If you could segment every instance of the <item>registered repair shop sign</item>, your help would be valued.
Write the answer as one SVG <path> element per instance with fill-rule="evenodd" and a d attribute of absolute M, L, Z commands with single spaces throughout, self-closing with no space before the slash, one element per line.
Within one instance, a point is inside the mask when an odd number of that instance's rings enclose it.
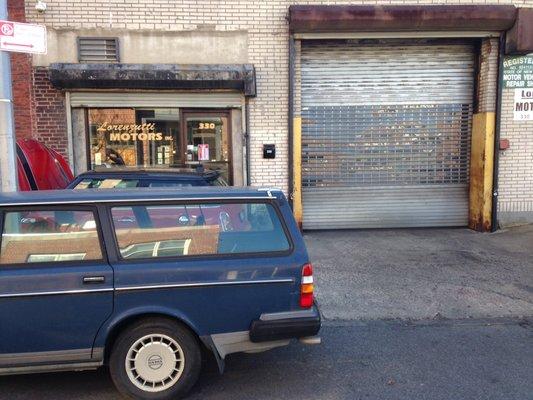
<path fill-rule="evenodd" d="M 41 25 L 22 23 L 0 20 L 0 50 L 15 52 L 45 54 L 47 50 L 46 39 L 46 27 Z"/>
<path fill-rule="evenodd" d="M 503 87 L 509 89 L 514 89 L 514 95 L 513 112 L 515 121 L 533 121 L 533 54 L 519 56 L 505 56 L 503 64 Z"/>
<path fill-rule="evenodd" d="M 503 69 L 503 88 L 533 88 L 533 54 L 529 54 L 522 56 L 507 56 L 504 58 Z"/>

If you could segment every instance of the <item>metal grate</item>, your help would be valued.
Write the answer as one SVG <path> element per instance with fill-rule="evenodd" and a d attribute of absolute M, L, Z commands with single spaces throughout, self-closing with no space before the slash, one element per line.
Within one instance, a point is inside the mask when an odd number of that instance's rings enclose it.
<path fill-rule="evenodd" d="M 365 43 L 304 41 L 302 45 L 301 67 L 302 123 L 302 188 L 304 229 L 383 227 L 462 226 L 467 224 L 469 167 L 474 79 L 474 48 L 470 43 L 384 42 Z"/>
<path fill-rule="evenodd" d="M 118 38 L 81 37 L 78 37 L 78 58 L 79 62 L 119 62 L 119 49 Z"/>
<path fill-rule="evenodd" d="M 352 187 L 362 186 L 467 183 L 469 179 L 470 129 L 472 121 L 472 104 L 436 104 L 428 105 L 312 106 L 302 111 L 302 128 L 303 132 L 302 155 L 303 168 L 302 181 L 303 186 Z"/>
<path fill-rule="evenodd" d="M 468 44 L 442 45 L 390 44 L 392 45 L 374 44 L 359 45 L 351 44 L 321 44 L 304 42 L 302 46 L 301 85 L 303 107 L 321 105 L 420 104 L 471 103 L 473 98 L 474 72 L 474 56 L 473 46 Z"/>

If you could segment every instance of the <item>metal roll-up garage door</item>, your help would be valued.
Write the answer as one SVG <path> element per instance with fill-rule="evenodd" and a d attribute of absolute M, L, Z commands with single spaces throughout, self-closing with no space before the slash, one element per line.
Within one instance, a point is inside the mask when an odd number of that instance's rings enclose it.
<path fill-rule="evenodd" d="M 301 61 L 303 229 L 398 227 L 467 226 L 470 143 L 474 84 L 474 46 L 467 43 L 432 44 L 423 42 L 413 43 L 367 43 L 302 41 Z"/>

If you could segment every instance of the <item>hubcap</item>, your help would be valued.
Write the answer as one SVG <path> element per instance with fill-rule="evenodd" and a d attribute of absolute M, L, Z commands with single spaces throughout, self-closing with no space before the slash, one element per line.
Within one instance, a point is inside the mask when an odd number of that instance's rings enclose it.
<path fill-rule="evenodd" d="M 143 391 L 156 392 L 166 390 L 178 381 L 183 371 L 185 361 L 183 351 L 177 342 L 170 337 L 162 334 L 151 334 L 143 337 L 136 341 L 130 348 L 126 358 L 125 365 L 128 376 L 132 383 Z"/>

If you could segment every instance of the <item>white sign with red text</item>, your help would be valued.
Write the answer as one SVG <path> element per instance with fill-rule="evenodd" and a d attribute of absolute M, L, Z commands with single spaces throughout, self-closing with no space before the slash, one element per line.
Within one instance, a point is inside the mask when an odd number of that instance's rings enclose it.
<path fill-rule="evenodd" d="M 31 24 L 15 22 L 0 20 L 0 50 L 16 52 L 44 54 L 47 52 L 46 36 L 46 27 L 42 25 Z"/>

